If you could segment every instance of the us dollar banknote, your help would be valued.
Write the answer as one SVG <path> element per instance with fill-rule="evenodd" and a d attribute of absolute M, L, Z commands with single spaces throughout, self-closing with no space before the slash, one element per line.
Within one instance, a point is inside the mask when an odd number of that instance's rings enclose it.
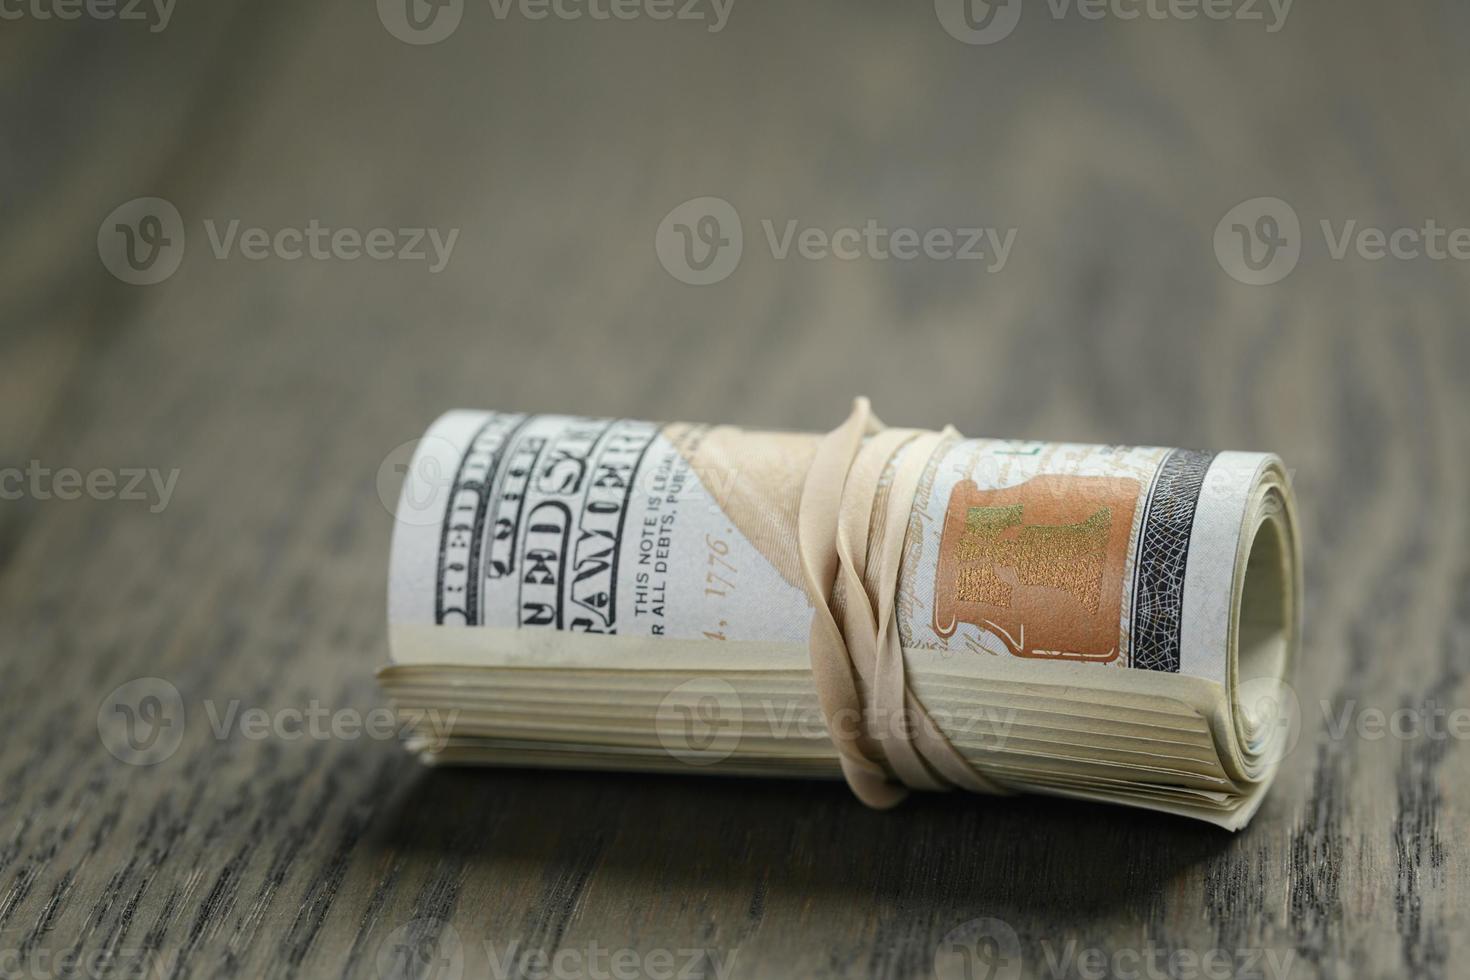
<path fill-rule="evenodd" d="M 396 513 L 389 584 L 391 663 L 381 680 L 403 708 L 458 711 L 450 738 L 414 743 L 429 761 L 822 776 L 836 775 L 835 755 L 811 683 L 807 645 L 814 609 L 803 584 L 797 532 L 799 503 L 821 436 L 707 425 L 456 410 L 436 420 L 408 458 Z M 1292 495 L 1281 460 L 1268 454 L 953 437 L 922 459 L 892 461 L 921 468 L 902 547 L 894 608 L 910 686 L 955 748 L 1007 789 L 1130 803 L 1240 827 L 1257 807 L 1291 731 L 1289 675 L 1297 646 L 1300 566 Z"/>

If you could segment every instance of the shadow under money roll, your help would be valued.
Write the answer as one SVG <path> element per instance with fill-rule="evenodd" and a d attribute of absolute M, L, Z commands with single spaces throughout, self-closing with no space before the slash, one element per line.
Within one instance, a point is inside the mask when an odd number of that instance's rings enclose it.
<path fill-rule="evenodd" d="M 1140 806 L 1239 828 L 1254 814 L 1297 730 L 1296 701 L 1288 682 L 1300 638 L 1300 562 L 1293 497 L 1281 460 L 1270 454 L 1025 442 L 883 427 L 860 398 L 847 422 L 827 435 L 758 432 L 732 427 L 457 410 L 438 419 L 415 447 L 397 505 L 388 591 L 391 662 L 378 675 L 412 731 L 411 746 L 428 762 L 845 778 L 866 804 L 891 807 L 911 789 L 1042 793 Z"/>

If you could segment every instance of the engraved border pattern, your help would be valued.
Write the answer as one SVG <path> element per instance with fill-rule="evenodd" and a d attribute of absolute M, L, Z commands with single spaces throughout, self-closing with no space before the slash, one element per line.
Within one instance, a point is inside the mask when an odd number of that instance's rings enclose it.
<path fill-rule="evenodd" d="M 1129 665 L 1136 668 L 1179 673 L 1184 580 L 1194 517 L 1204 478 L 1215 454 L 1193 450 L 1174 449 L 1164 458 L 1149 496 L 1142 524 L 1136 564 Z"/>

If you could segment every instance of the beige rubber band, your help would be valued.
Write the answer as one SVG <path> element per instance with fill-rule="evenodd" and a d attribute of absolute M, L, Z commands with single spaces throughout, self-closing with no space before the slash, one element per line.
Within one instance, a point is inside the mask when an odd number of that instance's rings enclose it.
<path fill-rule="evenodd" d="M 905 798 L 909 789 L 945 790 L 955 787 L 996 794 L 1009 791 L 977 770 L 953 746 L 908 687 L 895 610 L 895 595 L 913 500 L 924 469 L 940 446 L 958 435 L 951 427 L 941 432 L 885 428 L 873 414 L 867 398 L 858 398 L 848 419 L 821 440 L 805 481 L 798 514 L 798 544 L 806 589 L 815 608 L 809 642 L 813 676 L 822 712 L 849 786 L 862 802 L 874 808 L 889 808 Z M 886 503 L 877 526 L 873 527 L 873 511 L 892 463 Z M 832 593 L 840 573 L 843 590 L 842 623 L 832 609 Z"/>

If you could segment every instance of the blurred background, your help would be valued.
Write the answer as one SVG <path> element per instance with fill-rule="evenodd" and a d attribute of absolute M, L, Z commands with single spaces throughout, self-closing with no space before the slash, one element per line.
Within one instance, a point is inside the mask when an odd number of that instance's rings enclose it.
<path fill-rule="evenodd" d="M 773 3 L 762 0 L 387 0 L 350 3 L 0 0 L 0 467 L 17 477 L 0 485 L 0 630 L 9 734 L 0 747 L 0 947 L 20 951 L 138 947 L 175 953 L 178 973 L 372 974 L 384 939 L 419 921 L 452 922 L 468 945 L 493 935 L 536 943 L 739 947 L 739 975 L 928 975 L 936 940 L 975 915 L 1002 917 L 1026 942 L 1290 951 L 1294 976 L 1447 975 L 1465 951 L 1467 852 L 1451 831 L 1470 805 L 1465 739 L 1335 737 L 1326 722 L 1348 709 L 1464 705 L 1470 654 L 1466 433 L 1470 431 L 1470 207 L 1467 202 L 1470 7 L 1360 2 Z M 522 773 L 425 774 L 391 744 L 218 740 L 194 722 L 168 764 L 127 768 L 99 748 L 98 701 L 133 677 L 168 677 L 190 705 L 207 696 L 253 704 L 379 705 L 392 452 L 448 407 L 582 413 L 818 430 L 838 423 L 859 393 L 890 423 L 1021 438 L 1278 451 L 1292 468 L 1303 510 L 1307 587 L 1303 735 L 1257 823 L 1235 838 L 1165 818 L 1050 801 L 921 801 L 900 817 L 855 812 L 841 788 Z M 58 469 L 144 475 L 138 494 L 67 493 L 52 481 Z"/>

